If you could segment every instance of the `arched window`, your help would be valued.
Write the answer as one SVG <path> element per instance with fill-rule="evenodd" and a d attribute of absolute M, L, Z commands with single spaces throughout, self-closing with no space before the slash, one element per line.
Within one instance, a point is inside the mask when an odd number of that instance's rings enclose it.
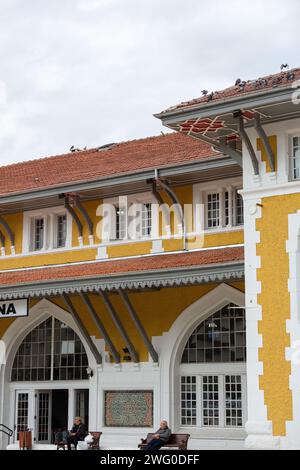
<path fill-rule="evenodd" d="M 246 387 L 246 333 L 245 310 L 237 306 L 230 304 L 219 311 L 200 324 L 193 332 L 188 340 L 183 352 L 180 369 L 181 381 L 181 425 L 187 427 L 208 428 L 212 427 L 221 428 L 240 428 L 244 426 L 246 415 L 245 391 Z"/>
<path fill-rule="evenodd" d="M 190 337 L 186 345 L 182 358 L 182 363 L 190 364 L 197 363 L 210 363 L 243 362 L 246 360 L 246 337 L 245 314 L 244 310 L 231 304 L 225 307 L 202 323 L 197 327 Z"/>
<path fill-rule="evenodd" d="M 28 381 L 73 380 L 79 380 L 88 379 L 86 369 L 88 366 L 88 359 L 83 345 L 77 334 L 69 327 L 52 316 L 38 326 L 26 336 L 19 348 L 14 360 L 12 371 L 11 380 L 17 382 Z"/>

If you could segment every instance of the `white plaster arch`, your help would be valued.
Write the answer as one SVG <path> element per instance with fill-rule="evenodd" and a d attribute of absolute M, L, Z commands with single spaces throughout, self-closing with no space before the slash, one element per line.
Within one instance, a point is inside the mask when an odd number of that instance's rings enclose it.
<path fill-rule="evenodd" d="M 162 392 L 161 400 L 162 406 L 162 410 L 175 431 L 178 427 L 177 416 L 180 414 L 176 410 L 176 382 L 179 375 L 179 368 L 182 354 L 189 337 L 198 325 L 219 310 L 231 303 L 241 307 L 245 307 L 245 294 L 242 292 L 224 283 L 220 285 L 207 294 L 203 296 L 184 310 L 174 323 L 168 333 L 164 335 L 160 357 Z"/>
<path fill-rule="evenodd" d="M 90 389 L 90 409 L 93 408 L 92 421 L 96 421 L 99 412 L 97 402 L 97 378 L 100 367 L 97 363 L 85 339 L 78 328 L 71 314 L 50 301 L 46 299 L 43 299 L 30 309 L 29 317 L 20 318 L 16 319 L 7 330 L 2 338 L 6 348 L 6 363 L 1 366 L 0 375 L 0 422 L 12 424 L 12 416 L 13 412 L 12 397 L 9 387 L 10 385 L 11 371 L 14 359 L 19 347 L 29 332 L 50 317 L 54 317 L 68 326 L 73 329 L 80 339 L 85 349 L 88 359 L 89 366 L 95 371 L 94 377 L 89 380 L 86 387 Z M 51 382 L 47 382 L 50 388 L 51 388 Z M 96 346 L 101 349 L 100 344 Z M 99 352 L 103 355 L 103 350 Z"/>
<path fill-rule="evenodd" d="M 15 320 L 5 333 L 2 338 L 6 348 L 6 370 L 11 371 L 12 363 L 20 345 L 27 335 L 32 330 L 51 316 L 52 316 L 64 323 L 75 331 L 83 344 L 87 355 L 90 367 L 96 368 L 97 366 L 95 359 L 85 339 L 82 335 L 70 313 L 50 301 L 46 299 L 43 299 L 30 309 L 30 313 L 28 317 L 19 318 Z"/>

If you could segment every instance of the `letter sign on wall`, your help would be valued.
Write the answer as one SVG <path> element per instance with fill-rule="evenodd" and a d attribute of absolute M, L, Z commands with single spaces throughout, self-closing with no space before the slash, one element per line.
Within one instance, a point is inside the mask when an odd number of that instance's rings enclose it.
<path fill-rule="evenodd" d="M 0 301 L 0 319 L 13 318 L 20 317 L 24 317 L 28 316 L 29 312 L 29 303 L 28 299 L 23 299 L 21 300 L 16 300 Z"/>

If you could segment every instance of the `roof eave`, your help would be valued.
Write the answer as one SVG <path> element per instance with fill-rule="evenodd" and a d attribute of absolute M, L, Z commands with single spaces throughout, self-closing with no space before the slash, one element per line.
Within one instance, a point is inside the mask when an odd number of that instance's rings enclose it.
<path fill-rule="evenodd" d="M 295 88 L 291 87 L 285 87 L 283 88 L 270 89 L 260 92 L 253 92 L 243 95 L 235 97 L 230 97 L 213 101 L 206 103 L 202 103 L 194 105 L 188 105 L 185 107 L 155 114 L 153 115 L 162 121 L 164 125 L 168 126 L 168 124 L 176 123 L 184 117 L 185 119 L 204 118 L 209 114 L 210 116 L 231 113 L 238 109 L 247 108 L 255 108 L 261 106 L 266 106 L 272 104 L 277 104 L 281 102 L 291 101 L 291 94 L 295 92 Z"/>
<path fill-rule="evenodd" d="M 91 276 L 80 279 L 69 279 L 45 281 L 37 281 L 29 283 L 5 286 L 0 286 L 0 300 L 27 298 L 36 298 L 61 295 L 62 293 L 77 294 L 81 292 L 96 293 L 99 291 L 113 291 L 121 289 L 135 290 L 149 288 L 163 288 L 224 282 L 238 281 L 244 279 L 244 261 L 241 260 L 224 263 L 180 268 L 153 270 L 151 271 L 126 273 L 97 277 Z"/>
<path fill-rule="evenodd" d="M 56 196 L 65 192 L 76 192 L 106 188 L 126 184 L 146 181 L 156 177 L 156 169 L 161 177 L 169 177 L 180 174 L 184 175 L 194 171 L 206 171 L 209 169 L 235 165 L 235 163 L 231 158 L 224 156 L 216 155 L 216 157 L 210 157 L 204 158 L 187 163 L 180 163 L 176 165 L 166 166 L 134 172 L 110 176 L 90 181 L 71 182 L 66 184 L 26 191 L 16 192 L 8 194 L 0 195 L 0 205 L 15 203 Z"/>

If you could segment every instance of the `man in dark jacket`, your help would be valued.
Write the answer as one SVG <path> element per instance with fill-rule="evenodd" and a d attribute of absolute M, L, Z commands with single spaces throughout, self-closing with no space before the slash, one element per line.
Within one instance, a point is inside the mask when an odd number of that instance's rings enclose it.
<path fill-rule="evenodd" d="M 71 450 L 71 444 L 74 444 L 76 450 L 79 441 L 84 441 L 85 438 L 88 434 L 87 430 L 85 426 L 82 421 L 82 417 L 76 417 L 74 421 L 74 425 L 71 430 L 67 439 L 68 449 L 69 450 Z"/>
<path fill-rule="evenodd" d="M 154 451 L 158 450 L 166 444 L 169 440 L 172 433 L 171 429 L 168 426 L 168 422 L 164 420 L 160 423 L 160 427 L 156 433 L 151 441 L 143 450 L 148 451 Z"/>

